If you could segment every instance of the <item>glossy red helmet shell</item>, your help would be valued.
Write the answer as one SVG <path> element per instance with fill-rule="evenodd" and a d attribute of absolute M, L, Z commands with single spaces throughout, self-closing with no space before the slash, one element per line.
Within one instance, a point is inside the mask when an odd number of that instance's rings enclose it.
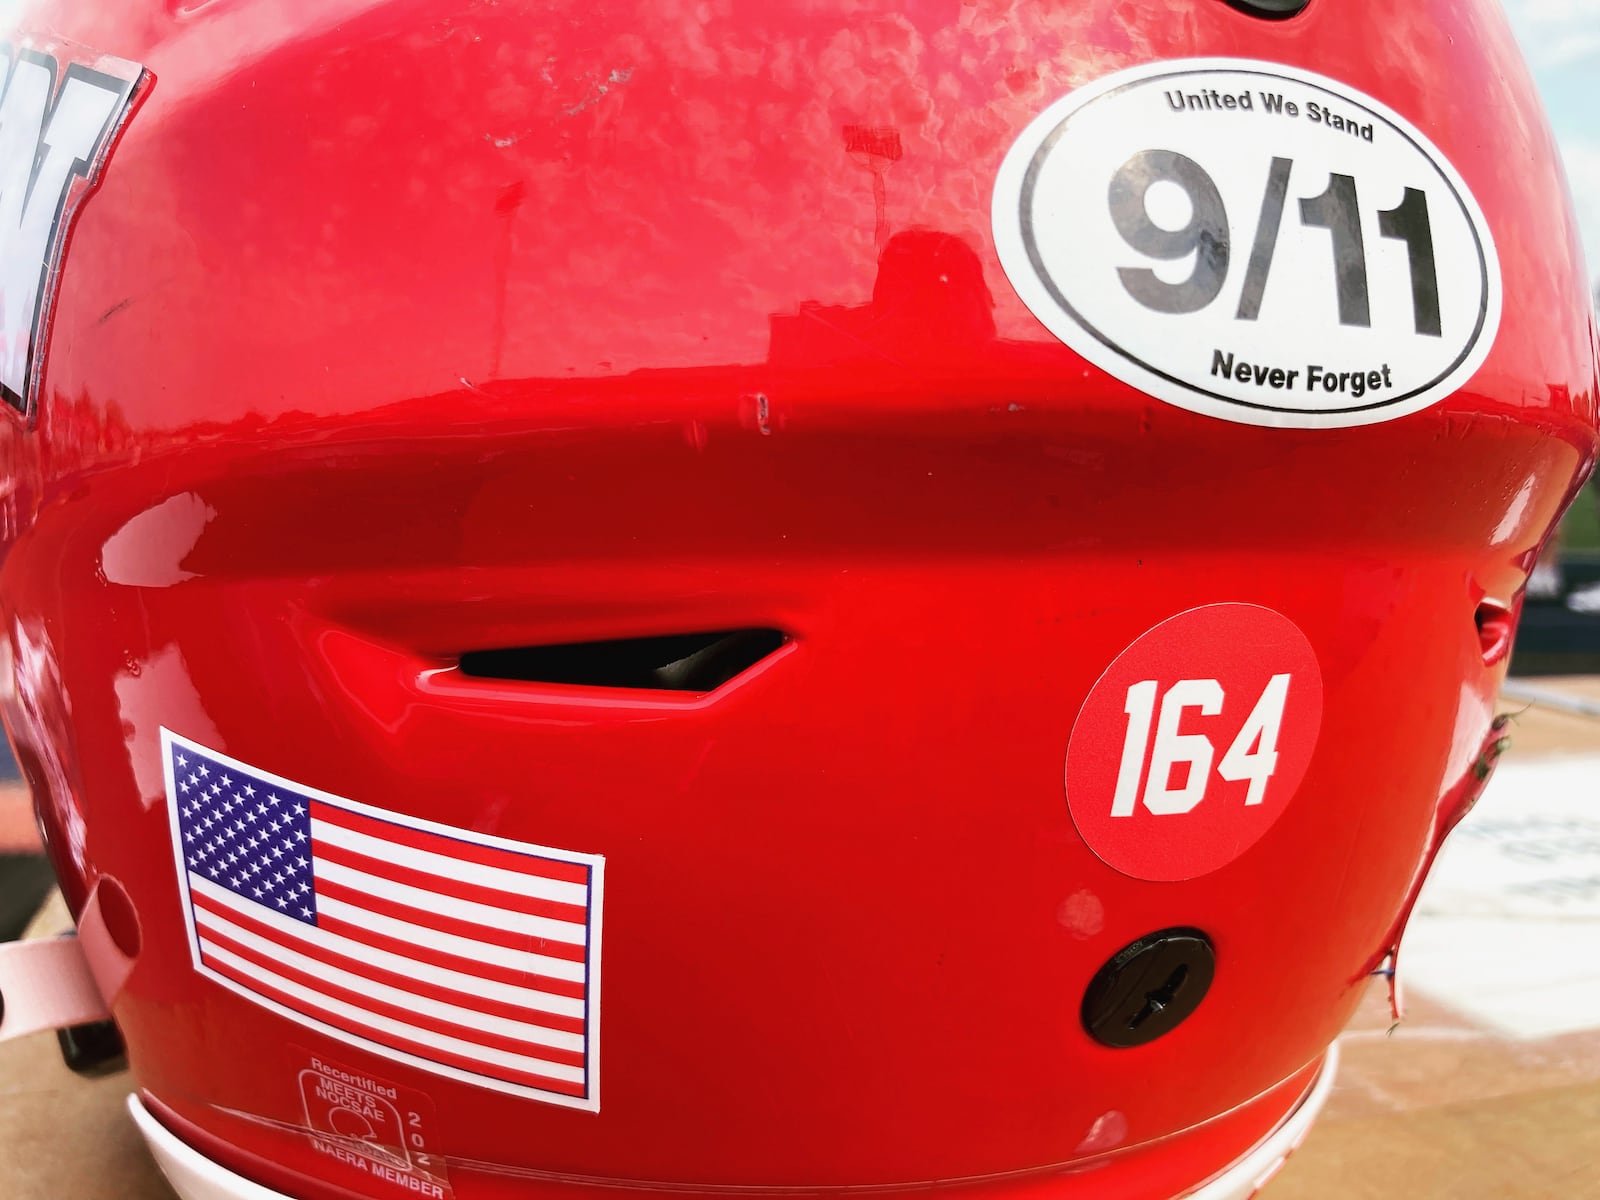
<path fill-rule="evenodd" d="M 1 428 L 7 549 L 0 586 L 14 681 L 4 711 L 70 905 L 81 913 L 99 888 L 128 899 L 117 937 L 131 961 L 113 1006 L 148 1120 L 225 1175 L 300 1198 L 449 1194 L 472 1200 L 639 1186 L 686 1191 L 981 1186 L 998 1195 L 1171 1196 L 1227 1172 L 1295 1112 L 1385 952 L 1428 855 L 1481 765 L 1522 584 L 1596 452 L 1595 347 L 1581 263 L 1553 145 L 1502 15 L 1490 0 L 1318 0 L 1281 22 L 1224 3 L 488 4 L 426 0 L 310 4 L 296 23 L 264 2 L 47 3 L 25 18 L 61 62 L 94 48 L 145 70 L 62 243 L 34 389 Z M 1189 411 L 1144 392 L 1054 335 L 1019 294 L 998 253 L 990 201 L 1007 151 L 1050 104 L 1119 70 L 1186 58 L 1247 59 L 1335 79 L 1420 129 L 1470 188 L 1497 249 L 1504 308 L 1482 366 L 1420 412 L 1346 428 L 1276 428 Z M 604 867 L 603 940 L 592 943 L 584 1105 L 508 1093 L 286 1016 L 196 970 L 169 773 L 183 744 L 474 846 L 545 846 Z M 1120 747 L 1134 692 L 1114 692 L 1107 726 L 1082 727 L 1092 697 L 1168 621 L 1216 605 L 1232 616 L 1172 642 L 1180 670 L 1220 680 L 1277 619 L 1315 665 L 1320 702 L 1291 799 L 1203 870 L 1119 868 L 1069 807 L 1070 742 Z M 1215 951 L 1215 978 L 1193 1015 L 1144 1045 L 1107 1046 L 1084 1027 L 1085 991 L 1123 947 L 1168 929 L 1199 930 Z M 380 1169 L 383 1129 L 320 1124 L 302 1075 L 326 1068 L 382 1089 L 432 1165 Z M 1209 729 L 1202 687 L 1182 728 Z"/>

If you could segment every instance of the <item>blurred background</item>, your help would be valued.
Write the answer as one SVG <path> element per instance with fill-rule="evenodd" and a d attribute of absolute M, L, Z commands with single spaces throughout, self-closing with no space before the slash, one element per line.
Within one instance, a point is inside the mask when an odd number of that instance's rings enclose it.
<path fill-rule="evenodd" d="M 1594 100 L 1594 76 L 1600 65 L 1600 0 L 1504 0 L 1504 7 L 1538 85 L 1565 164 L 1579 230 L 1589 259 L 1594 301 L 1600 305 L 1600 108 Z M 1564 521 L 1560 537 L 1547 553 L 1530 588 L 1529 620 L 1513 668 L 1518 671 L 1600 672 L 1600 659 L 1594 655 L 1600 623 L 1569 619 L 1559 611 L 1600 617 L 1600 491 L 1592 479 Z"/>

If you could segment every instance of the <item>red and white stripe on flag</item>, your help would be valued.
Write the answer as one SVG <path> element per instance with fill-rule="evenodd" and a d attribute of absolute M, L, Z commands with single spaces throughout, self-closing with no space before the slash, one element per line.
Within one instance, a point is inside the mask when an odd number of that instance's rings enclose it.
<path fill-rule="evenodd" d="M 390 812 L 284 779 L 162 730 L 168 801 L 193 962 L 199 972 L 265 1008 L 349 1044 L 475 1085 L 591 1111 L 598 1111 L 598 994 L 603 858 L 502 839 Z"/>

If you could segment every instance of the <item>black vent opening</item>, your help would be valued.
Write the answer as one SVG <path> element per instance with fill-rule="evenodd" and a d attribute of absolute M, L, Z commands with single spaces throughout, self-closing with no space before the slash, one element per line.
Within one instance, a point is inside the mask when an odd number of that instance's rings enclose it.
<path fill-rule="evenodd" d="M 780 631 L 769 629 L 737 630 L 542 646 L 470 651 L 460 656 L 459 669 L 466 676 L 498 680 L 703 693 L 716 689 L 779 649 L 787 639 Z"/>

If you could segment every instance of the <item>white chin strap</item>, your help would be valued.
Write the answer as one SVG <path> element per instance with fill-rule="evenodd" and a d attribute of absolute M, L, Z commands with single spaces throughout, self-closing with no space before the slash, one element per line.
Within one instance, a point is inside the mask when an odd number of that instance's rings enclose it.
<path fill-rule="evenodd" d="M 110 1015 L 77 936 L 66 936 L 0 944 L 0 1041 L 41 1031 L 105 1020 Z"/>

